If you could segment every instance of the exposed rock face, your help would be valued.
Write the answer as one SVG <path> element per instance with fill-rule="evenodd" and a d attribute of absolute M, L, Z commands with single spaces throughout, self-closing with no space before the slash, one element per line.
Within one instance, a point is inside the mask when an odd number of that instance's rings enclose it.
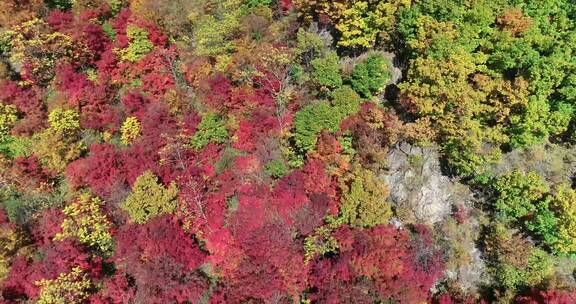
<path fill-rule="evenodd" d="M 396 207 L 403 221 L 431 224 L 437 223 L 450 214 L 454 205 L 465 203 L 470 200 L 471 194 L 467 187 L 459 183 L 452 182 L 448 177 L 442 175 L 437 147 L 421 148 L 404 143 L 397 149 L 392 149 L 389 154 L 388 161 L 389 169 L 387 174 L 383 176 L 388 184 L 390 191 L 389 199 Z"/>
<path fill-rule="evenodd" d="M 468 211 L 472 211 L 473 195 L 467 186 L 455 181 L 442 174 L 440 165 L 438 147 L 432 147 L 422 148 L 403 143 L 398 148 L 390 150 L 388 157 L 388 172 L 381 177 L 388 183 L 390 194 L 388 199 L 396 208 L 396 212 L 399 218 L 392 219 L 392 223 L 399 227 L 408 223 L 421 223 L 435 226 L 439 230 L 440 236 L 446 238 L 446 242 L 457 242 L 462 251 L 467 253 L 468 262 L 450 267 L 446 271 L 446 277 L 456 282 L 463 290 L 475 292 L 477 287 L 485 280 L 485 267 L 481 252 L 476 245 L 477 234 L 480 229 L 480 224 L 475 216 L 468 218 L 464 223 L 458 224 L 453 218 L 451 223 L 456 223 L 457 228 L 443 229 L 448 223 L 447 219 L 453 211 L 455 206 L 460 206 Z"/>
<path fill-rule="evenodd" d="M 472 293 L 476 292 L 478 287 L 488 283 L 490 278 L 486 274 L 486 266 L 482 256 L 481 250 L 477 247 L 476 242 L 479 236 L 481 229 L 478 219 L 474 217 L 469 217 L 465 223 L 458 224 L 456 231 L 457 235 L 451 235 L 447 230 L 442 230 L 447 233 L 442 236 L 453 242 L 457 242 L 462 251 L 462 254 L 466 253 L 467 257 L 467 262 L 456 265 L 452 267 L 448 267 L 445 273 L 447 278 L 457 283 L 463 291 L 467 291 Z"/>
<path fill-rule="evenodd" d="M 396 59 L 396 55 L 394 53 L 386 52 L 382 52 L 383 56 L 391 63 L 390 68 L 391 77 L 387 84 L 385 85 L 396 84 L 399 82 L 402 77 L 402 71 Z"/>

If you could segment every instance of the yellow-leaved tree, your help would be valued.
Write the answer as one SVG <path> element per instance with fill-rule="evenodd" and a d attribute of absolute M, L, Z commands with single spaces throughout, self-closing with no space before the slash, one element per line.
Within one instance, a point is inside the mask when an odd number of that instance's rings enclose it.
<path fill-rule="evenodd" d="M 353 226 L 360 227 L 372 227 L 381 224 L 386 224 L 392 215 L 391 205 L 385 201 L 390 193 L 384 180 L 378 178 L 373 171 L 368 170 L 356 164 L 351 172 L 341 178 L 340 183 L 340 188 L 342 192 L 342 198 L 340 208 L 340 212 L 343 220 Z"/>
<path fill-rule="evenodd" d="M 557 243 L 553 245 L 554 249 L 561 253 L 576 253 L 576 190 L 572 189 L 569 185 L 563 184 L 558 187 L 555 194 L 551 199 L 549 203 L 551 208 L 555 210 L 558 220 L 558 239 Z"/>
<path fill-rule="evenodd" d="M 0 282 L 4 279 L 9 272 L 12 259 L 16 255 L 18 250 L 25 244 L 25 239 L 20 229 L 16 227 L 9 224 L 0 225 Z"/>
<path fill-rule="evenodd" d="M 89 297 L 88 289 L 92 286 L 87 274 L 84 273 L 80 267 L 75 267 L 68 273 L 62 273 L 55 279 L 49 280 L 43 279 L 34 283 L 41 288 L 37 303 L 40 304 L 55 304 L 70 303 L 68 304 L 82 303 Z"/>
<path fill-rule="evenodd" d="M 142 175 L 137 178 L 133 185 L 132 192 L 122 204 L 120 207 L 128 213 L 132 221 L 140 224 L 144 223 L 155 216 L 166 213 L 173 213 L 176 209 L 178 190 L 175 183 L 170 184 L 168 188 L 159 183 L 158 178 L 150 171 L 145 171 Z"/>
<path fill-rule="evenodd" d="M 123 144 L 128 145 L 132 143 L 136 138 L 138 138 L 141 132 L 141 125 L 140 123 L 136 117 L 128 117 L 122 125 L 121 128 L 121 140 Z"/>
<path fill-rule="evenodd" d="M 377 1 L 375 0 L 329 1 L 296 0 L 295 3 L 301 13 L 308 19 L 312 19 L 314 15 L 323 15 L 328 16 L 336 29 L 340 32 L 341 36 L 338 42 L 338 46 L 349 47 L 360 47 L 369 48 L 374 46 L 379 38 L 382 43 L 390 43 L 390 35 L 393 31 L 395 27 L 398 14 L 402 9 L 410 7 L 412 0 L 391 0 Z"/>
<path fill-rule="evenodd" d="M 36 134 L 33 138 L 34 154 L 38 156 L 44 165 L 54 172 L 62 172 L 69 162 L 79 158 L 86 146 L 79 140 L 80 123 L 78 112 L 70 109 L 68 110 L 58 108 L 51 111 L 49 115 L 48 120 L 50 127 L 43 132 Z"/>
<path fill-rule="evenodd" d="M 8 136 L 11 129 L 14 125 L 18 119 L 16 106 L 12 105 L 6 105 L 0 102 L 0 141 L 4 141 Z"/>
<path fill-rule="evenodd" d="M 149 40 L 148 36 L 148 32 L 146 29 L 138 27 L 132 24 L 129 24 L 126 30 L 126 33 L 130 41 L 130 43 L 127 48 L 121 49 L 115 49 L 116 53 L 120 56 L 122 60 L 127 61 L 135 62 L 139 60 L 154 49 L 154 44 Z"/>
<path fill-rule="evenodd" d="M 55 235 L 55 240 L 60 240 L 71 237 L 76 238 L 82 243 L 92 248 L 105 255 L 111 254 L 113 249 L 113 239 L 110 231 L 112 224 L 102 210 L 104 202 L 96 197 L 92 197 L 88 194 L 82 194 L 76 201 L 63 209 L 63 213 L 67 216 L 61 224 L 62 232 Z"/>

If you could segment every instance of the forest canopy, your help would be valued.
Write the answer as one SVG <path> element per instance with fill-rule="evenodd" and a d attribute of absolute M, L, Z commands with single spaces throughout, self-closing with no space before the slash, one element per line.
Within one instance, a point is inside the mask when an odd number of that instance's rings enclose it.
<path fill-rule="evenodd" d="M 76 0 L 0 0 L 0 303 L 408 303 L 450 304 L 455 303 L 576 303 L 576 2 L 567 0 Z"/>

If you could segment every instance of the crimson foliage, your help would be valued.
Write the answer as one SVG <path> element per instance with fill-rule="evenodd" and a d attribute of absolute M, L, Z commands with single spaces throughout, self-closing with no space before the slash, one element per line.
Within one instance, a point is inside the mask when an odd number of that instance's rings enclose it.
<path fill-rule="evenodd" d="M 115 302 L 125 299 L 131 299 L 139 303 L 146 302 L 155 303 L 164 301 L 179 303 L 199 301 L 208 286 L 208 282 L 198 269 L 207 258 L 192 238 L 192 235 L 184 233 L 178 222 L 169 216 L 155 217 L 144 225 L 132 224 L 125 226 L 118 232 L 117 241 L 117 247 L 113 260 L 117 267 L 116 274 L 106 282 L 106 286 L 103 290 L 103 297 Z"/>
<path fill-rule="evenodd" d="M 414 303 L 425 302 L 428 297 L 428 290 L 439 276 L 442 268 L 437 252 L 431 246 L 430 241 L 425 238 L 425 230 L 421 230 L 412 238 L 406 230 L 398 230 L 392 226 L 377 226 L 370 229 L 359 231 L 344 227 L 335 232 L 335 236 L 340 245 L 340 252 L 337 258 L 316 260 L 311 271 L 311 284 L 317 291 L 312 294 L 312 298 L 330 303 L 339 303 L 354 299 L 366 303 L 377 301 L 392 301 L 396 303 Z M 424 234 L 424 239 L 419 238 Z"/>

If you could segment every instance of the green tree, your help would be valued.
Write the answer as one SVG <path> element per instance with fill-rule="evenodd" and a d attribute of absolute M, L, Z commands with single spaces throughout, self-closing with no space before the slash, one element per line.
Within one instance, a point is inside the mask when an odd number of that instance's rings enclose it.
<path fill-rule="evenodd" d="M 49 113 L 48 120 L 50 128 L 33 136 L 34 152 L 41 160 L 44 165 L 55 172 L 62 172 L 69 163 L 79 157 L 85 148 L 84 144 L 78 140 L 78 134 L 80 127 L 79 113 L 73 109 L 65 110 L 60 108 L 56 108 Z"/>
<path fill-rule="evenodd" d="M 226 54 L 234 50 L 235 46 L 231 39 L 236 31 L 239 29 L 239 23 L 236 16 L 227 14 L 222 20 L 218 20 L 214 16 L 208 15 L 201 17 L 196 24 L 193 39 L 195 43 L 195 51 L 198 56 L 216 56 Z"/>
<path fill-rule="evenodd" d="M 190 43 L 191 34 L 193 30 L 188 17 L 191 13 L 201 12 L 206 4 L 206 8 L 213 8 L 212 4 L 207 1 L 189 0 L 155 1 L 157 0 L 108 0 L 108 1 L 129 3 L 130 10 L 139 16 L 144 18 L 162 29 L 164 33 L 170 37 L 174 43 Z M 121 9 L 121 3 L 118 3 Z"/>
<path fill-rule="evenodd" d="M 519 171 L 514 171 L 509 174 L 500 177 L 495 181 L 494 188 L 497 193 L 497 198 L 494 205 L 498 213 L 499 218 L 507 222 L 512 221 L 516 221 L 525 216 L 533 213 L 538 210 L 538 206 L 537 202 L 542 199 L 549 189 L 542 177 L 535 172 L 524 173 Z"/>
<path fill-rule="evenodd" d="M 296 113 L 294 119 L 294 136 L 296 147 L 304 154 L 315 148 L 318 134 L 324 129 L 334 132 L 339 128 L 340 118 L 335 115 L 333 107 L 326 101 L 319 101 L 305 107 Z"/>
<path fill-rule="evenodd" d="M 414 59 L 408 74 L 409 81 L 399 85 L 402 91 L 400 95 L 401 103 L 405 105 L 407 110 L 422 118 L 416 122 L 428 124 L 435 132 L 451 168 L 460 174 L 467 175 L 480 171 L 483 165 L 497 161 L 501 153 L 500 146 L 509 142 L 509 137 L 506 133 L 506 124 L 514 109 L 522 109 L 528 104 L 528 83 L 522 77 L 512 81 L 482 73 L 485 56 L 466 52 L 462 47 L 450 51 L 446 58 L 422 57 Z"/>
<path fill-rule="evenodd" d="M 107 2 L 110 7 L 110 8 L 114 14 L 118 13 L 122 8 L 125 4 L 125 0 L 107 0 Z"/>
<path fill-rule="evenodd" d="M 222 58 L 225 57 L 235 49 L 234 38 L 238 36 L 241 27 L 240 18 L 242 14 L 241 6 L 242 2 L 237 0 L 226 0 L 224 1 L 213 1 L 210 5 L 210 11 L 204 12 L 196 8 L 206 4 L 198 4 L 191 12 L 188 16 L 194 30 L 193 32 L 192 39 L 195 54 L 199 56 L 210 56 Z"/>
<path fill-rule="evenodd" d="M 44 1 L 49 8 L 54 9 L 63 10 L 67 10 L 71 8 L 74 2 L 74 0 L 46 0 Z"/>
<path fill-rule="evenodd" d="M 112 23 L 106 22 L 105 21 L 102 25 L 102 29 L 105 34 L 113 41 L 116 39 L 116 33 L 114 29 L 111 24 Z"/>
<path fill-rule="evenodd" d="M 178 190 L 174 182 L 167 188 L 158 182 L 158 178 L 150 171 L 145 171 L 142 175 L 137 178 L 133 185 L 131 193 L 121 205 L 121 208 L 129 214 L 131 220 L 136 223 L 143 224 L 151 218 L 164 213 L 174 213 L 177 204 Z"/>
<path fill-rule="evenodd" d="M 136 26 L 132 24 L 129 24 L 126 30 L 127 35 L 130 41 L 128 47 L 117 51 L 122 60 L 130 61 L 134 62 L 137 61 L 153 50 L 154 46 L 148 38 L 148 34 L 147 30 Z"/>
<path fill-rule="evenodd" d="M 347 85 L 345 85 L 332 91 L 330 95 L 331 103 L 333 107 L 337 117 L 342 118 L 352 115 L 356 113 L 360 110 L 360 106 L 363 101 L 357 93 Z"/>
<path fill-rule="evenodd" d="M 285 163 L 282 159 L 274 159 L 276 160 L 272 160 L 266 164 L 264 168 L 266 173 L 272 177 L 277 179 L 281 178 L 287 174 L 288 172 L 288 168 Z"/>
<path fill-rule="evenodd" d="M 550 203 L 550 196 L 547 196 L 546 199 L 536 202 L 537 209 L 529 219 L 524 222 L 524 226 L 530 231 L 540 238 L 540 240 L 544 246 L 556 253 L 560 252 L 559 247 L 558 247 L 561 241 L 559 234 L 559 220 L 555 212 L 549 209 Z"/>
<path fill-rule="evenodd" d="M 196 132 L 191 139 L 191 145 L 193 149 L 200 150 L 210 142 L 213 142 L 218 144 L 223 143 L 228 137 L 228 133 L 225 125 L 223 120 L 218 114 L 214 113 L 208 113 L 203 116 L 201 121 L 198 126 Z"/>
<path fill-rule="evenodd" d="M 21 156 L 28 156 L 31 154 L 32 140 L 27 137 L 23 137 L 8 136 L 2 141 L 0 141 L 0 153 L 2 153 L 10 158 L 15 158 Z"/>
<path fill-rule="evenodd" d="M 338 240 L 332 236 L 332 233 L 335 227 L 335 226 L 328 224 L 329 225 L 318 226 L 314 231 L 314 233 L 306 237 L 304 241 L 305 261 L 308 262 L 318 256 L 321 256 L 330 253 L 336 253 L 339 247 Z"/>
<path fill-rule="evenodd" d="M 303 108 L 296 113 L 294 117 L 294 137 L 296 146 L 303 155 L 315 148 L 318 134 L 323 130 L 327 130 L 331 132 L 336 132 L 339 128 L 340 122 L 346 117 L 358 112 L 363 101 L 349 86 L 342 86 L 332 92 L 330 96 L 332 102 L 324 101 L 315 102 Z"/>
<path fill-rule="evenodd" d="M 25 245 L 26 241 L 22 232 L 19 228 L 14 225 L 5 224 L 0 226 L 0 282 L 8 275 L 13 257 L 15 257 L 17 253 L 18 249 Z"/>
<path fill-rule="evenodd" d="M 272 4 L 272 0 L 247 0 L 240 6 L 240 10 L 243 14 L 247 14 L 249 13 L 254 9 L 261 7 L 268 7 Z"/>
<path fill-rule="evenodd" d="M 391 36 L 395 29 L 397 17 L 402 10 L 410 6 L 412 0 L 388 0 L 378 1 L 370 0 L 364 1 L 360 0 L 346 1 L 324 1 L 296 0 L 295 3 L 300 10 L 305 13 L 307 18 L 311 19 L 316 15 L 323 15 L 328 17 L 339 33 L 338 45 L 343 47 L 358 48 L 368 48 L 372 47 L 380 40 L 384 43 L 389 43 Z"/>
<path fill-rule="evenodd" d="M 566 184 L 560 185 L 553 194 L 549 192 L 548 186 L 542 178 L 534 172 L 524 173 L 515 171 L 496 179 L 493 187 L 496 191 L 497 197 L 495 201 L 495 207 L 498 212 L 498 218 L 506 222 L 518 223 L 536 235 L 542 243 L 554 253 L 565 254 L 572 254 L 576 252 L 576 234 L 574 233 L 576 225 L 576 191 Z"/>
<path fill-rule="evenodd" d="M 558 110 L 555 111 L 551 109 L 551 105 L 546 100 L 533 97 L 524 110 L 520 114 L 511 115 L 509 119 L 511 124 L 508 130 L 510 134 L 510 146 L 513 148 L 525 147 L 539 143 L 546 139 L 551 135 L 557 135 L 565 132 L 568 128 L 571 116 L 573 111 L 571 106 L 567 104 L 560 104 Z"/>
<path fill-rule="evenodd" d="M 572 13 L 574 6 L 567 1 L 549 2 L 513 2 L 483 1 L 471 6 L 452 1 L 418 1 L 401 13 L 397 28 L 397 33 L 411 62 L 407 80 L 402 85 L 401 104 L 413 106 L 407 109 L 430 122 L 437 135 L 449 164 L 458 174 L 467 175 L 481 171 L 483 166 L 498 159 L 500 147 L 511 148 L 526 147 L 566 133 L 570 120 L 574 121 L 575 90 L 573 74 L 574 58 L 574 19 Z"/>
<path fill-rule="evenodd" d="M 329 89 L 339 88 L 342 84 L 342 79 L 340 73 L 338 60 L 340 60 L 336 52 L 329 52 L 322 57 L 317 58 L 311 61 L 312 69 L 311 78 L 314 82 L 320 86 Z"/>
<path fill-rule="evenodd" d="M 86 44 L 82 44 L 76 43 L 72 37 L 60 32 L 52 30 L 46 22 L 36 18 L 19 24 L 14 27 L 12 31 L 5 31 L 0 39 L 10 42 L 9 44 L 2 46 L 3 52 L 9 50 L 8 59 L 11 64 L 20 65 L 25 62 L 31 67 L 28 72 L 30 80 L 39 84 L 48 85 L 55 74 L 55 64 L 62 59 L 73 61 L 80 65 L 86 64 L 87 58 L 90 58 L 90 52 Z"/>
<path fill-rule="evenodd" d="M 384 89 L 384 85 L 390 80 L 390 73 L 387 61 L 381 53 L 373 53 L 354 67 L 352 74 L 350 76 L 349 81 L 353 89 L 362 96 L 367 98 L 379 93 Z"/>
<path fill-rule="evenodd" d="M 303 65 L 308 66 L 311 62 L 313 60 L 321 56 L 322 52 L 324 48 L 324 42 L 321 36 L 314 32 L 307 31 L 302 28 L 300 28 L 297 33 L 296 41 L 297 45 L 295 51 L 297 57 Z"/>

